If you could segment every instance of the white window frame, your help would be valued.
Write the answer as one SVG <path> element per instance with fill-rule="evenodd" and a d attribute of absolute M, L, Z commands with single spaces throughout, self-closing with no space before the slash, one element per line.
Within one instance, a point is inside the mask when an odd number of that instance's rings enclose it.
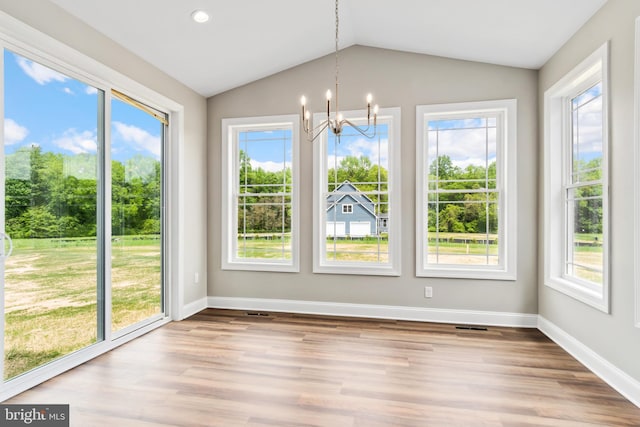
<path fill-rule="evenodd" d="M 222 214 L 222 269 L 229 270 L 266 271 L 283 272 L 299 272 L 299 135 L 299 115 L 270 116 L 222 119 L 222 201 L 223 205 Z M 237 201 L 235 187 L 237 183 L 235 178 L 238 174 L 239 159 L 234 134 L 238 131 L 249 129 L 275 129 L 290 128 L 292 133 L 291 174 L 292 181 L 291 228 L 291 258 L 279 260 L 240 258 L 236 256 L 238 220 L 237 215 Z"/>
<path fill-rule="evenodd" d="M 635 151 L 634 156 L 634 188 L 635 192 L 634 215 L 634 271 L 635 293 L 635 310 L 634 321 L 635 327 L 640 328 L 640 262 L 637 261 L 640 259 L 640 17 L 637 17 L 635 23 L 635 54 L 634 83 L 634 147 Z"/>
<path fill-rule="evenodd" d="M 440 277 L 474 279 L 516 280 L 517 274 L 517 146 L 517 100 L 513 99 L 429 105 L 416 106 L 416 268 L 416 277 Z M 502 243 L 499 246 L 499 265 L 428 264 L 427 255 L 428 233 L 427 226 L 428 222 L 427 201 L 429 167 L 428 162 L 427 136 L 429 120 L 468 117 L 498 113 L 502 118 L 502 126 L 498 123 L 499 128 L 496 144 L 496 158 L 497 177 L 496 188 L 499 194 L 498 208 L 499 212 L 498 241 Z"/>
<path fill-rule="evenodd" d="M 610 312 L 609 295 L 609 157 L 608 149 L 609 143 L 609 78 L 608 63 L 609 51 L 608 42 L 599 48 L 545 92 L 544 99 L 544 285 L 606 313 Z M 602 163 L 603 237 L 603 285 L 598 291 L 586 285 L 586 282 L 570 277 L 564 273 L 568 244 L 563 192 L 566 184 L 571 140 L 571 118 L 568 110 L 569 100 L 600 81 L 602 82 L 602 102 L 603 124 L 602 148 L 603 154 Z"/>
<path fill-rule="evenodd" d="M 401 194 L 401 131 L 401 109 L 398 107 L 380 108 L 377 117 L 379 123 L 385 122 L 389 126 L 388 133 L 389 138 L 388 153 L 388 197 L 390 220 L 388 247 L 389 255 L 389 262 L 377 264 L 327 260 L 326 253 L 326 233 L 324 225 L 326 224 L 326 202 L 324 195 L 328 185 L 327 181 L 328 165 L 327 153 L 328 131 L 324 131 L 314 142 L 314 187 L 313 220 L 314 224 L 313 273 L 367 275 L 400 276 L 401 272 Z M 341 112 L 345 119 L 353 120 L 366 119 L 366 109 Z M 316 113 L 313 117 L 314 123 L 319 123 L 326 119 L 326 113 Z"/>
<path fill-rule="evenodd" d="M 353 204 L 342 204 L 342 214 L 353 214 Z"/>

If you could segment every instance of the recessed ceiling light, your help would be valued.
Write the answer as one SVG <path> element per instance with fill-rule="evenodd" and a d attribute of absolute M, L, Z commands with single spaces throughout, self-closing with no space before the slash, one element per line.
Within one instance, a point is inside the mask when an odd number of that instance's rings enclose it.
<path fill-rule="evenodd" d="M 203 23 L 207 22 L 210 18 L 208 13 L 202 10 L 196 10 L 192 12 L 191 16 L 193 20 L 197 23 Z"/>

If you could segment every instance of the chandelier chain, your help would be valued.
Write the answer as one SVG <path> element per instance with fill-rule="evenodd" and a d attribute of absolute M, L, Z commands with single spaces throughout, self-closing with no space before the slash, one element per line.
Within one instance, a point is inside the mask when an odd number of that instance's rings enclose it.
<path fill-rule="evenodd" d="M 335 0 L 335 20 L 336 24 L 335 33 L 335 93 L 335 97 L 336 113 L 338 110 L 338 87 L 339 63 L 338 59 L 339 41 L 339 9 L 338 0 Z"/>

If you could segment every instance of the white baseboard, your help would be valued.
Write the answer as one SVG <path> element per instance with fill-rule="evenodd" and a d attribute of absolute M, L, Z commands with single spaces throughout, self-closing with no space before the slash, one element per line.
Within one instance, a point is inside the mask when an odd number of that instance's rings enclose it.
<path fill-rule="evenodd" d="M 211 308 L 238 309 L 243 310 L 261 310 L 265 311 L 310 314 L 387 319 L 477 325 L 520 327 L 536 328 L 538 315 L 532 314 L 439 309 L 416 307 L 376 305 L 291 300 L 229 297 L 208 297 L 207 305 Z"/>
<path fill-rule="evenodd" d="M 607 383 L 635 405 L 640 407 L 640 382 L 636 380 L 603 358 L 588 347 L 548 320 L 541 316 L 538 316 L 538 329 L 542 332 L 600 378 Z"/>
<path fill-rule="evenodd" d="M 190 303 L 184 306 L 183 307 L 180 314 L 181 320 L 185 319 L 207 308 L 208 308 L 208 301 L 206 296 L 200 299 Z"/>

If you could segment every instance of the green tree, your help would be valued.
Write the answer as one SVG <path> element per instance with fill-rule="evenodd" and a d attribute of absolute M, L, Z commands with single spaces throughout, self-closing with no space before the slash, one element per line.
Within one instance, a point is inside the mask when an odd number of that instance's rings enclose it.
<path fill-rule="evenodd" d="M 480 165 L 468 165 L 464 168 L 455 165 L 449 156 L 443 155 L 433 160 L 429 167 L 429 189 L 433 191 L 437 188 L 439 193 L 431 193 L 428 216 L 429 220 L 428 226 L 430 231 L 438 230 L 452 232 L 485 233 L 498 233 L 497 192 L 479 192 L 471 191 L 467 192 L 463 190 L 492 190 L 496 188 L 496 165 L 495 161 L 490 164 L 486 168 Z"/>
<path fill-rule="evenodd" d="M 290 197 L 285 195 L 290 192 L 292 180 L 290 167 L 280 171 L 269 171 L 259 167 L 257 168 L 252 167 L 250 158 L 244 150 L 239 151 L 239 180 L 241 196 L 238 201 L 238 233 L 248 232 L 252 233 L 281 232 L 284 225 L 284 231 L 290 231 L 291 223 L 291 216 Z"/>

